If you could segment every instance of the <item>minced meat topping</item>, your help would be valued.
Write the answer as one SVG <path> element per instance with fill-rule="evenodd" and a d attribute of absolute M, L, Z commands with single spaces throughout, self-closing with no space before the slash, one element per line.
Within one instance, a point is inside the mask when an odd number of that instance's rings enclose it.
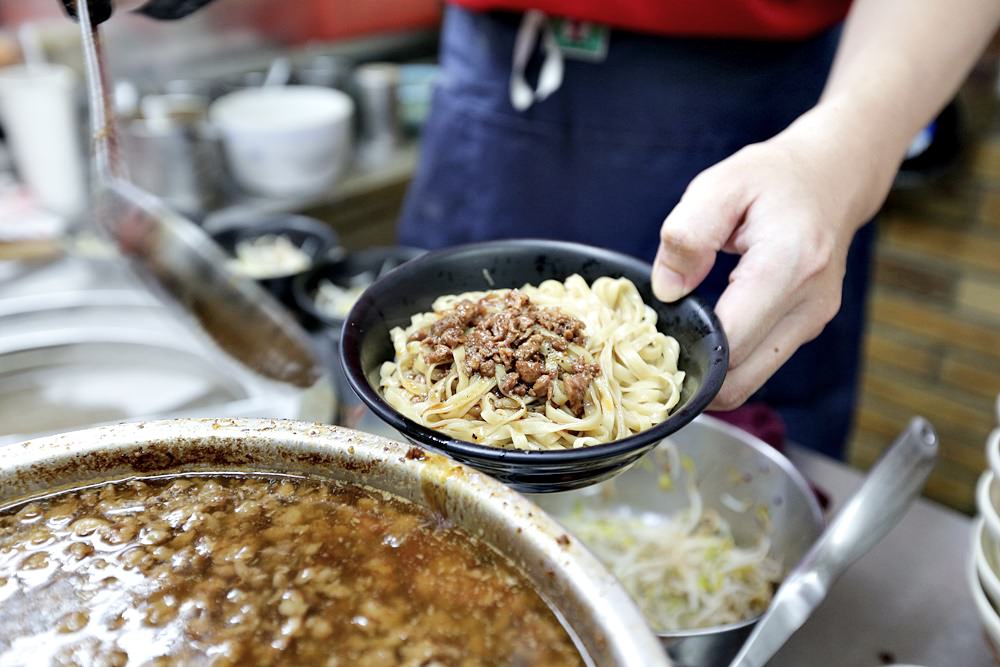
<path fill-rule="evenodd" d="M 465 346 L 465 369 L 468 374 L 497 379 L 497 392 L 509 397 L 534 397 L 554 401 L 555 384 L 559 382 L 567 404 L 576 416 L 583 415 L 585 395 L 592 381 L 600 372 L 599 366 L 572 359 L 568 352 L 570 345 L 585 345 L 584 322 L 557 309 L 535 306 L 523 292 L 516 289 L 501 294 L 489 294 L 475 302 L 468 300 L 461 300 L 432 324 L 415 332 L 410 338 L 421 342 L 426 363 L 446 369 L 454 362 L 454 349 Z"/>

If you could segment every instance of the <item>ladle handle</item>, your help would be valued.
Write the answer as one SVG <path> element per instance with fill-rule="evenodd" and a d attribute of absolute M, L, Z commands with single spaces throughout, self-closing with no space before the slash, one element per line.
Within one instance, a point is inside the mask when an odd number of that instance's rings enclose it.
<path fill-rule="evenodd" d="M 77 16 L 79 22 L 88 95 L 96 176 L 101 183 L 116 178 L 123 178 L 127 177 L 119 152 L 116 124 L 109 97 L 109 89 L 101 39 L 95 23 L 90 14 L 90 2 L 78 2 L 76 6 Z"/>
<path fill-rule="evenodd" d="M 935 463 L 938 449 L 938 440 L 931 424 L 917 416 L 872 469 L 859 490 L 848 502 L 776 593 L 768 611 L 758 623 L 730 667 L 763 667 L 805 621 L 827 594 L 831 585 L 847 568 L 879 542 L 901 518 L 923 486 Z"/>

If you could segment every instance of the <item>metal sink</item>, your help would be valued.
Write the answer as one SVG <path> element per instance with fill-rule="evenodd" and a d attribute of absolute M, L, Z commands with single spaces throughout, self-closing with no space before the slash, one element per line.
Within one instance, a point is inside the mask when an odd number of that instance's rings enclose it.
<path fill-rule="evenodd" d="M 173 312 L 138 287 L 127 272 L 105 262 L 65 260 L 0 283 L 0 445 L 31 437 L 111 422 L 170 417 L 275 417 L 327 422 L 333 417 L 334 395 L 327 385 L 303 391 L 259 377 L 219 352 L 209 340 L 177 319 Z"/>

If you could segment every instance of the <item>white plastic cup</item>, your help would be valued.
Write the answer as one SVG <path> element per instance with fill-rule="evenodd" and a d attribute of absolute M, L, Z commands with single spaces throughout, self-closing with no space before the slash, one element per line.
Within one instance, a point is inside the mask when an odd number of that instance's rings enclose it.
<path fill-rule="evenodd" d="M 63 66 L 48 64 L 19 65 L 0 68 L 0 122 L 4 127 L 15 165 L 23 181 L 44 207 L 61 216 L 72 218 L 83 212 L 87 202 L 85 173 L 76 114 L 76 77 L 72 70 Z"/>

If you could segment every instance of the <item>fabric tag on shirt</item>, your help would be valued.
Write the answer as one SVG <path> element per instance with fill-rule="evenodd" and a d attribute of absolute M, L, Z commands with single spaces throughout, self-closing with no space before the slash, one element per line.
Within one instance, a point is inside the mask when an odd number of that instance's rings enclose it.
<path fill-rule="evenodd" d="M 558 45 L 566 58 L 596 62 L 604 61 L 607 57 L 609 36 L 609 30 L 607 26 L 590 22 L 559 18 L 551 18 L 550 23 Z"/>

